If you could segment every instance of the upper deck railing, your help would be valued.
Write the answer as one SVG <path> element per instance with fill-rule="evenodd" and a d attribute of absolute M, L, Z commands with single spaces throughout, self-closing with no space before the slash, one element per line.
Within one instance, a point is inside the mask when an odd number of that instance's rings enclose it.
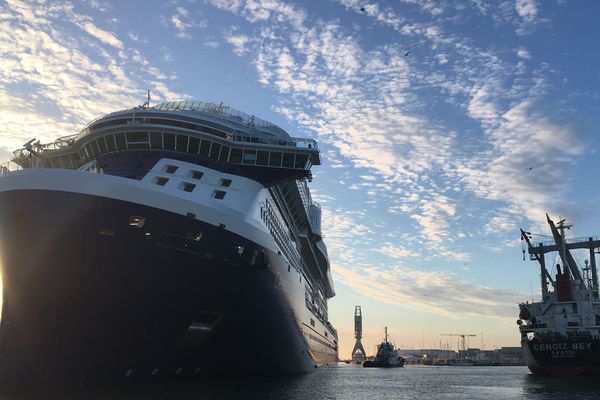
<path fill-rule="evenodd" d="M 565 241 L 566 244 L 582 243 L 586 243 L 589 242 L 590 237 L 593 241 L 596 241 L 600 239 L 597 237 L 585 236 L 587 237 L 582 237 L 566 238 Z M 553 241 L 546 241 L 542 242 L 538 242 L 537 245 L 541 244 L 545 247 L 555 246 L 557 244 Z"/>
<path fill-rule="evenodd" d="M 289 135 L 285 130 L 272 123 L 224 105 L 221 103 L 217 104 L 198 101 L 175 101 L 171 102 L 166 102 L 150 107 L 157 110 L 180 111 L 192 111 L 199 112 L 243 126 L 249 129 L 272 133 L 282 137 L 288 137 Z"/>
<path fill-rule="evenodd" d="M 20 165 L 11 160 L 0 163 L 0 175 L 3 175 L 9 173 L 9 172 L 18 170 L 23 169 Z"/>

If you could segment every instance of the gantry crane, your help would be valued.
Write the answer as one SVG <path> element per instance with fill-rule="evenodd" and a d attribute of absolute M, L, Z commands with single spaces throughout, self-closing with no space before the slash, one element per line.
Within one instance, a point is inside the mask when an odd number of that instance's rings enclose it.
<path fill-rule="evenodd" d="M 354 316 L 355 326 L 355 334 L 356 342 L 353 349 L 352 354 L 352 360 L 357 363 L 362 363 L 366 357 L 366 353 L 363 346 L 361 342 L 362 336 L 362 319 L 361 306 L 355 306 L 355 312 Z"/>
<path fill-rule="evenodd" d="M 467 343 L 468 337 L 476 337 L 476 335 L 474 334 L 459 334 L 450 333 L 446 334 L 439 334 L 442 336 L 459 336 L 461 339 L 461 349 L 458 349 L 466 352 L 467 348 Z"/>

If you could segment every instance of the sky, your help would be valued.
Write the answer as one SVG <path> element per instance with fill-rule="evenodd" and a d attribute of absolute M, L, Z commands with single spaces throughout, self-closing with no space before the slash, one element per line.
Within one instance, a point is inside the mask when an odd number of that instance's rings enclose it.
<path fill-rule="evenodd" d="M 600 2 L 553 0 L 379 0 L 162 0 L 102 1 L 0 0 L 0 158 L 4 160 L 32 137 L 45 142 L 78 132 L 86 123 L 102 114 L 143 104 L 148 89 L 152 104 L 167 100 L 192 99 L 222 103 L 280 125 L 293 136 L 315 138 L 320 146 L 323 164 L 313 167 L 312 194 L 323 207 L 323 226 L 337 295 L 329 303 L 330 320 L 340 333 L 340 358 L 349 358 L 353 345 L 353 306 L 362 305 L 365 349 L 372 354 L 387 325 L 394 343 L 403 348 L 457 347 L 457 341 L 447 333 L 477 334 L 468 345 L 488 349 L 518 345 L 518 303 L 540 298 L 539 269 L 531 260 L 524 261 L 518 228 L 533 231 L 535 241 L 546 241 L 545 212 L 573 223 L 570 236 L 598 235 L 600 187 L 596 183 L 600 134 L 600 55 L 596 43 L 600 33 Z"/>

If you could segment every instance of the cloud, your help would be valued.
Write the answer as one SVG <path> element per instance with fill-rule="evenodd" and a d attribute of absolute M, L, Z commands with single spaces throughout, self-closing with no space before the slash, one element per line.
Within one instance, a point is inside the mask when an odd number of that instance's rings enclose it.
<path fill-rule="evenodd" d="M 497 318 L 513 318 L 517 310 L 516 306 L 526 295 L 522 293 L 507 290 L 478 286 L 456 278 L 454 274 L 424 271 L 402 267 L 382 268 L 371 266 L 360 266 L 360 269 L 344 267 L 334 264 L 333 269 L 336 281 L 352 288 L 364 295 L 383 303 L 402 306 L 416 310 L 423 310 L 443 316 L 457 319 L 474 316 L 479 317 L 485 316 Z"/>
<path fill-rule="evenodd" d="M 373 249 L 377 252 L 392 258 L 399 258 L 414 257 L 419 255 L 419 253 L 412 251 L 401 246 L 396 246 L 391 243 L 385 243 L 383 246 Z"/>
<path fill-rule="evenodd" d="M 529 59 L 531 58 L 531 54 L 530 53 L 527 49 L 523 48 L 518 48 L 516 51 L 518 57 L 524 59 Z"/>
<path fill-rule="evenodd" d="M 227 36 L 226 35 L 225 40 L 234 47 L 234 52 L 239 56 L 243 55 L 246 50 L 246 45 L 248 44 L 249 40 L 248 36 L 240 34 L 231 34 Z"/>
<path fill-rule="evenodd" d="M 538 3 L 534 0 L 516 0 L 515 5 L 515 9 L 518 15 L 522 18 L 527 22 L 532 22 L 536 17 L 538 13 Z"/>
<path fill-rule="evenodd" d="M 177 37 L 184 39 L 191 39 L 192 37 L 189 31 L 192 28 L 205 28 L 209 25 L 206 20 L 202 20 L 198 21 L 194 20 L 187 9 L 181 6 L 177 6 L 175 14 L 171 15 L 170 20 L 171 24 L 177 31 Z"/>
<path fill-rule="evenodd" d="M 166 77 L 156 68 L 136 51 L 125 49 L 121 40 L 95 23 L 91 17 L 78 13 L 71 4 L 34 4 L 23 1 L 11 0 L 0 6 L 0 12 L 4 17 L 0 27 L 0 104 L 3 111 L 0 115 L 0 134 L 3 138 L 3 145 L 12 151 L 34 136 L 44 142 L 52 141 L 58 137 L 77 133 L 86 122 L 102 114 L 138 105 L 143 101 L 144 93 L 143 88 L 150 86 L 153 98 L 158 99 L 182 97 L 169 89 L 163 81 Z M 84 30 L 82 35 L 72 36 L 72 29 L 77 26 Z"/>

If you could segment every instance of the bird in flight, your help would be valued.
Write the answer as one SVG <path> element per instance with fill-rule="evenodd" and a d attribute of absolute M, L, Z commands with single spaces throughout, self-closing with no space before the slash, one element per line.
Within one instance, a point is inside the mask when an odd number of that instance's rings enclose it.
<path fill-rule="evenodd" d="M 404 55 L 404 57 L 407 57 L 410 53 L 410 51 L 407 51 Z"/>
<path fill-rule="evenodd" d="M 360 10 L 362 12 L 366 12 L 366 11 L 365 7 L 361 7 Z"/>

